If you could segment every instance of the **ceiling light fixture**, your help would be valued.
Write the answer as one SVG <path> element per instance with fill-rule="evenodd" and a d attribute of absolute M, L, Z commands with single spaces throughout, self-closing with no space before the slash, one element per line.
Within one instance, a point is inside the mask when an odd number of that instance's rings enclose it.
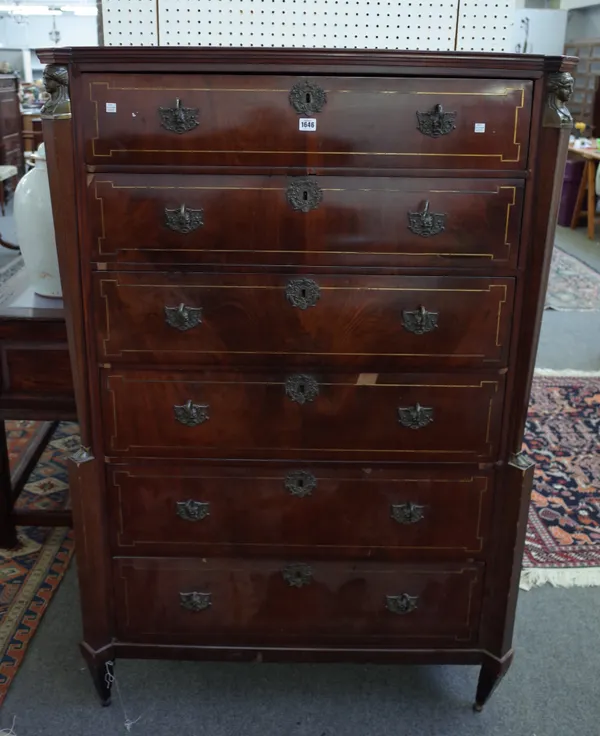
<path fill-rule="evenodd" d="M 98 12 L 97 7 L 93 6 L 63 6 L 59 9 L 64 13 L 72 14 L 76 16 L 96 16 Z"/>
<path fill-rule="evenodd" d="M 60 9 L 56 8 L 51 8 L 47 6 L 37 5 L 14 5 L 0 4 L 0 13 L 7 13 L 11 15 L 42 15 L 46 16 L 55 15 L 61 15 L 62 13 Z"/>

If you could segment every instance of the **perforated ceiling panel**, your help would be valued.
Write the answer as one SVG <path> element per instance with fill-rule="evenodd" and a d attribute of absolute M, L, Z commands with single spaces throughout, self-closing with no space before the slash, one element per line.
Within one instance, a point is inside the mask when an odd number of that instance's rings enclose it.
<path fill-rule="evenodd" d="M 264 47 L 375 48 L 402 49 L 508 51 L 510 44 L 510 24 L 514 10 L 514 2 L 484 2 L 474 0 L 301 0 L 103 0 L 104 37 L 106 45 L 176 45 Z"/>
<path fill-rule="evenodd" d="M 461 0 L 459 8 L 458 25 L 456 41 L 456 50 L 469 51 L 500 52 L 514 51 L 511 47 L 513 34 L 512 25 L 515 14 L 515 1 L 502 0 L 483 2 L 479 0 Z"/>
<path fill-rule="evenodd" d="M 144 46 L 159 45 L 157 21 L 157 0 L 102 0 L 102 19 L 105 45 L 120 46 Z"/>

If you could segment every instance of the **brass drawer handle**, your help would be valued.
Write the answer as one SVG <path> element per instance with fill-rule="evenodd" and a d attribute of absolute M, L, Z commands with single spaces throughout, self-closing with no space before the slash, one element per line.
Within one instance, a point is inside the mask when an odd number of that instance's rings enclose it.
<path fill-rule="evenodd" d="M 317 208 L 323 199 L 323 194 L 321 189 L 315 181 L 307 178 L 301 178 L 292 180 L 288 187 L 286 195 L 288 202 L 293 210 L 305 213 Z"/>
<path fill-rule="evenodd" d="M 436 104 L 430 111 L 424 112 L 416 112 L 418 130 L 423 134 L 430 137 L 435 138 L 451 133 L 456 127 L 456 112 L 445 112 L 441 104 Z"/>
<path fill-rule="evenodd" d="M 400 524 L 406 525 L 416 523 L 420 521 L 424 518 L 425 506 L 416 504 L 411 502 L 400 504 L 391 504 L 390 509 L 391 518 Z"/>
<path fill-rule="evenodd" d="M 199 108 L 187 108 L 182 105 L 181 99 L 177 98 L 175 107 L 159 107 L 158 110 L 161 121 L 161 126 L 167 130 L 174 133 L 181 134 L 190 131 L 199 125 L 198 116 Z"/>
<path fill-rule="evenodd" d="M 202 502 L 191 499 L 184 501 L 176 501 L 176 512 L 178 517 L 186 521 L 195 522 L 200 521 L 206 518 L 210 515 L 210 504 L 206 502 Z"/>
<path fill-rule="evenodd" d="M 402 315 L 402 325 L 407 331 L 417 335 L 422 335 L 432 331 L 438 327 L 439 312 L 430 312 L 422 306 L 417 310 L 413 311 L 403 310 Z"/>
<path fill-rule="evenodd" d="M 176 307 L 172 307 L 164 306 L 165 321 L 169 326 L 182 331 L 187 331 L 197 326 L 202 323 L 202 308 L 189 307 L 182 303 Z"/>
<path fill-rule="evenodd" d="M 167 208 L 164 209 L 165 219 L 165 226 L 174 231 L 183 234 L 189 234 L 204 225 L 203 218 L 204 212 L 202 208 L 196 209 L 188 208 L 184 203 L 178 208 L 171 209 Z"/>
<path fill-rule="evenodd" d="M 429 201 L 425 201 L 423 210 L 419 212 L 408 212 L 408 229 L 415 234 L 424 237 L 431 237 L 445 231 L 445 224 L 446 214 L 442 213 L 433 213 L 429 211 Z"/>
<path fill-rule="evenodd" d="M 285 489 L 293 496 L 304 497 L 311 495 L 317 484 L 316 478 L 311 472 L 302 470 L 295 470 L 287 473 L 284 480 Z"/>
<path fill-rule="evenodd" d="M 409 407 L 398 407 L 398 421 L 402 426 L 413 429 L 420 429 L 433 422 L 433 408 L 429 407 L 422 407 L 418 402 L 415 406 Z"/>
<path fill-rule="evenodd" d="M 320 112 L 323 108 L 327 101 L 327 96 L 325 90 L 318 85 L 306 80 L 294 84 L 289 93 L 289 102 L 298 114 L 312 114 Z"/>
<path fill-rule="evenodd" d="M 390 595 L 386 596 L 386 608 L 391 612 L 400 615 L 404 615 L 412 612 L 417 609 L 418 600 L 418 596 L 411 596 L 405 592 L 399 595 Z"/>
<path fill-rule="evenodd" d="M 285 391 L 287 396 L 293 401 L 302 405 L 312 402 L 319 394 L 319 387 L 315 378 L 309 375 L 301 374 L 294 374 L 286 379 L 285 384 Z"/>
<path fill-rule="evenodd" d="M 176 420 L 182 424 L 189 427 L 200 425 L 209 419 L 209 413 L 208 415 L 209 405 L 207 404 L 195 404 L 189 399 L 184 405 L 173 405 Z"/>
<path fill-rule="evenodd" d="M 315 306 L 320 297 L 320 289 L 318 285 L 314 280 L 306 278 L 294 279 L 289 281 L 286 287 L 285 295 L 288 302 L 293 306 L 303 310 Z"/>
<path fill-rule="evenodd" d="M 179 592 L 181 607 L 192 612 L 199 612 L 208 609 L 212 604 L 211 593 L 200 592 L 196 591 L 189 592 Z"/>
<path fill-rule="evenodd" d="M 294 563 L 286 566 L 282 571 L 283 578 L 290 587 L 294 587 L 301 588 L 311 583 L 313 572 L 312 567 L 304 563 Z"/>

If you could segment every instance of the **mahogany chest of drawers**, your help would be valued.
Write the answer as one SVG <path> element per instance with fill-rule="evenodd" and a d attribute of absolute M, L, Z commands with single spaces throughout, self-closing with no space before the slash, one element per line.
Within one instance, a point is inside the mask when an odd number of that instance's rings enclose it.
<path fill-rule="evenodd" d="M 82 443 L 70 466 L 84 624 L 83 650 L 103 702 L 110 697 L 107 673 L 118 656 L 256 660 L 466 663 L 482 665 L 475 705 L 480 709 L 508 668 L 532 468 L 521 447 L 571 117 L 567 109 L 574 60 L 557 57 L 429 53 L 275 50 L 79 48 L 40 51 L 51 98 L 43 112 L 57 240 L 64 287 Z"/>

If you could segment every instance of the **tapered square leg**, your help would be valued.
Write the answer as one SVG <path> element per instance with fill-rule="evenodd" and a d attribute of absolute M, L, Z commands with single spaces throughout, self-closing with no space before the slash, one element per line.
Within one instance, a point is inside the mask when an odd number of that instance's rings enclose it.
<path fill-rule="evenodd" d="M 513 659 L 514 652 L 512 651 L 500 660 L 490 656 L 486 656 L 481 668 L 477 689 L 475 702 L 472 708 L 477 712 L 481 712 L 483 708 L 509 669 Z"/>
<path fill-rule="evenodd" d="M 111 699 L 111 690 L 114 679 L 114 652 L 112 647 L 108 647 L 98 652 L 93 651 L 83 642 L 80 647 L 83 656 L 88 666 L 95 687 L 102 705 L 106 706 L 110 705 Z"/>

